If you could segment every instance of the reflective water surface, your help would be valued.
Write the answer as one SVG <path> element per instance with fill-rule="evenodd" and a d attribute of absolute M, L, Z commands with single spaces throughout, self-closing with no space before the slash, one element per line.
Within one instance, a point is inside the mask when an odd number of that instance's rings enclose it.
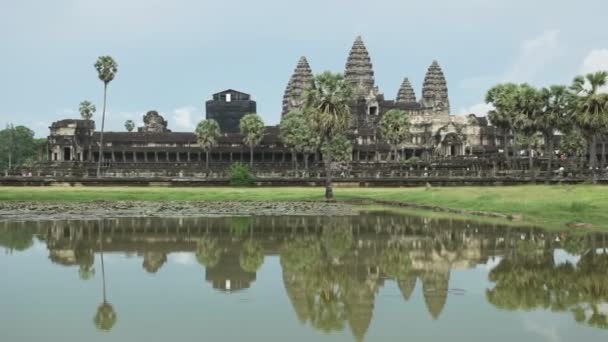
<path fill-rule="evenodd" d="M 608 337 L 608 236 L 544 232 L 529 228 L 520 229 L 445 219 L 435 219 L 386 213 L 370 213 L 352 217 L 248 217 L 181 219 L 136 218 L 100 221 L 75 221 L 0 223 L 0 341 L 165 341 L 169 340 L 192 341 L 438 341 L 606 341 Z"/>

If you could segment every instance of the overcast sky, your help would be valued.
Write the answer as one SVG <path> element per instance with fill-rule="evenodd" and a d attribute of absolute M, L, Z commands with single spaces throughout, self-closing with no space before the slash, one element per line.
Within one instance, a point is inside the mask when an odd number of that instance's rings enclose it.
<path fill-rule="evenodd" d="M 0 0 L 0 40 L 2 52 L 0 67 L 0 128 L 10 122 L 29 126 L 40 136 L 47 136 L 50 122 L 66 118 L 76 118 L 79 101 L 92 100 L 101 112 L 102 84 L 97 78 L 93 65 L 98 55 L 111 54 L 119 64 L 118 77 L 109 85 L 108 130 L 124 130 L 123 121 L 131 119 L 141 126 L 141 117 L 148 110 L 159 110 L 174 131 L 190 131 L 204 116 L 204 103 L 212 94 L 230 87 L 252 94 L 258 105 L 258 112 L 269 125 L 278 123 L 284 89 L 299 57 L 305 54 L 315 73 L 327 70 L 342 72 L 348 52 L 356 35 L 362 35 L 373 62 L 378 86 L 388 99 L 394 98 L 403 77 L 410 77 L 418 97 L 426 69 L 435 58 L 439 61 L 447 78 L 453 114 L 474 113 L 484 114 L 483 95 L 492 84 L 504 81 L 528 82 L 540 86 L 556 83 L 569 83 L 576 74 L 608 68 L 608 1 L 604 0 L 364 0 L 232 0 L 228 1 L 186 0 Z"/>

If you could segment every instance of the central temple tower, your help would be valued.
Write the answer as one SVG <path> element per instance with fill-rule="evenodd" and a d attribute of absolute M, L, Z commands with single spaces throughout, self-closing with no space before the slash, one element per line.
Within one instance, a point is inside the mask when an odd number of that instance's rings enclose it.
<path fill-rule="evenodd" d="M 355 40 L 348 56 L 345 68 L 345 79 L 353 88 L 357 98 L 367 97 L 375 89 L 375 83 L 373 67 L 368 51 L 359 35 Z"/>

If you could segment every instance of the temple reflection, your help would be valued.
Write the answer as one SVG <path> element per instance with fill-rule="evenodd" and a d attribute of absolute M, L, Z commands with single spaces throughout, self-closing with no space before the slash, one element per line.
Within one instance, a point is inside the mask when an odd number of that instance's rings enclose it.
<path fill-rule="evenodd" d="M 74 267 L 81 279 L 86 280 L 96 276 L 95 259 L 104 253 L 122 253 L 141 258 L 143 271 L 152 274 L 162 271 L 172 253 L 191 253 L 204 270 L 204 281 L 215 290 L 229 293 L 254 287 L 257 274 L 267 256 L 278 257 L 282 271 L 282 281 L 296 318 L 302 323 L 324 332 L 350 330 L 356 340 L 364 340 L 371 323 L 377 294 L 387 281 L 395 282 L 405 303 L 420 293 L 430 319 L 440 319 L 452 293 L 462 291 L 450 288 L 450 278 L 454 271 L 473 268 L 495 259 L 500 260 L 487 276 L 492 283 L 486 294 L 487 301 L 496 307 L 511 310 L 547 309 L 570 312 L 576 321 L 596 327 L 608 328 L 608 254 L 604 253 L 608 240 L 605 235 L 587 234 L 550 233 L 531 228 L 517 228 L 447 219 L 435 219 L 386 213 L 371 213 L 352 217 L 259 217 L 166 219 L 152 218 L 132 218 L 101 221 L 65 221 L 0 224 L 0 246 L 10 253 L 27 249 L 36 238 L 46 244 L 50 261 L 61 266 Z M 106 299 L 104 291 L 104 299 L 95 318 L 99 329 L 110 329 L 115 322 L 116 316 Z M 555 255 L 556 248 L 581 257 L 577 262 L 556 262 Z"/>

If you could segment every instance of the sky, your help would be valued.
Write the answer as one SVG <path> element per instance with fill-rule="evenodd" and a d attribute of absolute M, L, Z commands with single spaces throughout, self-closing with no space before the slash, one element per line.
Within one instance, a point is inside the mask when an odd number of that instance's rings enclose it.
<path fill-rule="evenodd" d="M 31 127 L 39 138 L 47 135 L 51 122 L 67 118 L 78 118 L 78 104 L 84 100 L 91 100 L 99 108 L 95 118 L 100 121 L 103 86 L 92 66 L 99 55 L 112 55 L 118 63 L 118 73 L 109 86 L 106 130 L 124 131 L 124 120 L 131 119 L 140 127 L 144 112 L 157 109 L 167 120 L 172 131 L 192 131 L 197 122 L 205 118 L 204 103 L 214 93 L 230 88 L 253 94 L 259 113 L 268 125 L 279 123 L 283 92 L 300 56 L 306 56 L 315 74 L 327 70 L 342 72 L 355 36 L 361 35 L 371 55 L 377 85 L 386 98 L 393 99 L 404 76 L 411 80 L 418 98 L 426 70 L 434 59 L 438 60 L 447 78 L 452 111 L 456 115 L 472 113 L 485 116 L 484 95 L 488 88 L 500 82 L 527 82 L 537 86 L 568 84 L 578 74 L 608 69 L 608 1 L 602 0 L 373 0 L 232 0 L 228 1 L 188 0 L 0 0 L 0 128 L 10 123 Z"/>

